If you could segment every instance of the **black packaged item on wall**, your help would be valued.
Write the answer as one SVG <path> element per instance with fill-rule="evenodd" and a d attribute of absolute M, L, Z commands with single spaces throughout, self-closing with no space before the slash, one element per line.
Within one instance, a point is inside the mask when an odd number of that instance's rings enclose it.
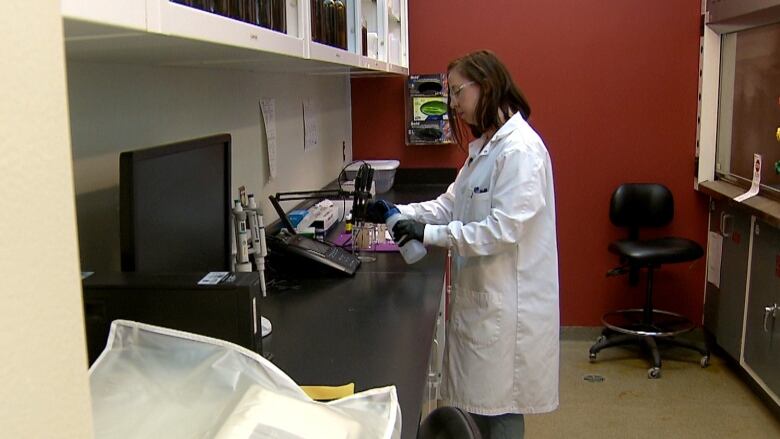
<path fill-rule="evenodd" d="M 83 300 L 89 364 L 93 363 L 104 349 L 112 320 L 122 319 L 151 324 L 221 339 L 240 345 L 262 355 L 262 338 L 260 306 L 261 291 L 259 272 L 223 273 L 207 278 L 216 284 L 198 284 L 205 278 L 206 272 L 185 274 L 139 273 L 96 273 L 83 279 Z"/>
<path fill-rule="evenodd" d="M 434 144 L 449 143 L 446 134 L 445 121 L 437 120 L 439 121 L 423 122 L 412 122 L 408 131 L 408 144 L 418 144 L 422 145 L 427 144 Z"/>

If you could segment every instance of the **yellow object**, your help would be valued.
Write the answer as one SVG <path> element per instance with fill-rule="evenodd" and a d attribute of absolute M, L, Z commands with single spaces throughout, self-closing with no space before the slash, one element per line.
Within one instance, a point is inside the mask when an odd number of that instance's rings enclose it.
<path fill-rule="evenodd" d="M 776 138 L 779 143 L 780 141 L 780 127 L 778 127 L 776 133 Z"/>
<path fill-rule="evenodd" d="M 350 383 L 340 386 L 299 386 L 311 399 L 324 401 L 337 399 L 352 395 L 354 394 L 354 383 Z"/>

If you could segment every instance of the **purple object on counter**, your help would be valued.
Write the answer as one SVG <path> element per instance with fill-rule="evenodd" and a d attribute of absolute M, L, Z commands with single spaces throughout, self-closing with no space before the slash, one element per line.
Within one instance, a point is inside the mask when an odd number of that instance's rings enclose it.
<path fill-rule="evenodd" d="M 396 243 L 391 240 L 389 240 L 384 243 L 377 243 L 373 251 L 378 252 L 398 252 L 399 248 Z M 336 245 L 342 247 L 349 246 L 350 241 L 352 237 L 350 233 L 342 233 L 332 242 Z M 371 251 L 369 250 L 365 250 L 361 249 L 361 251 Z"/>

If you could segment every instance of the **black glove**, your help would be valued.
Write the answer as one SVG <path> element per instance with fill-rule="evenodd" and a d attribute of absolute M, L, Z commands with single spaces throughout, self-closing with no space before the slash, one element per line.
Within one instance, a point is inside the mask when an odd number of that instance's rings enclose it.
<path fill-rule="evenodd" d="M 375 201 L 368 201 L 366 208 L 366 216 L 365 221 L 373 223 L 385 223 L 385 215 L 389 209 L 396 207 L 391 203 L 384 200 L 377 200 Z"/>
<path fill-rule="evenodd" d="M 423 243 L 425 224 L 409 219 L 405 219 L 403 220 L 399 220 L 394 226 L 392 232 L 394 239 L 399 246 L 403 246 L 408 240 L 417 240 Z"/>

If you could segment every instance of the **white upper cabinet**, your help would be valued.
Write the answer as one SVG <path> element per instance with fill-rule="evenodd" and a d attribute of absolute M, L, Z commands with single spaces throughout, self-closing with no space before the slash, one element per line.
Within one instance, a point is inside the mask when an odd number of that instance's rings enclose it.
<path fill-rule="evenodd" d="M 406 0 L 62 0 L 67 56 L 75 60 L 150 63 L 156 65 L 186 65 L 213 66 L 271 71 L 349 72 L 354 73 L 387 72 L 408 74 Z M 215 10 L 229 15 L 219 15 Z"/>
<path fill-rule="evenodd" d="M 270 29 L 271 23 L 253 23 L 239 19 L 237 15 L 234 19 L 169 0 L 147 0 L 147 28 L 150 32 L 200 41 L 268 52 L 297 57 L 304 57 L 304 37 L 298 34 L 297 18 L 300 14 L 298 5 L 303 1 L 287 1 L 297 5 L 293 8 L 287 8 L 281 16 L 285 21 L 281 28 L 284 32 Z M 294 21 L 293 32 L 288 32 L 287 19 Z M 293 12 L 292 17 L 288 16 L 287 10 Z M 255 11 L 252 16 L 260 16 Z"/>
<path fill-rule="evenodd" d="M 359 68 L 364 67 L 361 58 L 356 26 L 360 0 L 299 0 L 306 2 L 306 30 L 309 43 L 309 58 L 322 61 Z"/>
<path fill-rule="evenodd" d="M 408 71 L 409 64 L 408 57 L 408 23 L 407 0 L 387 0 L 388 4 L 388 24 L 387 28 L 388 38 L 388 61 L 391 67 Z"/>

